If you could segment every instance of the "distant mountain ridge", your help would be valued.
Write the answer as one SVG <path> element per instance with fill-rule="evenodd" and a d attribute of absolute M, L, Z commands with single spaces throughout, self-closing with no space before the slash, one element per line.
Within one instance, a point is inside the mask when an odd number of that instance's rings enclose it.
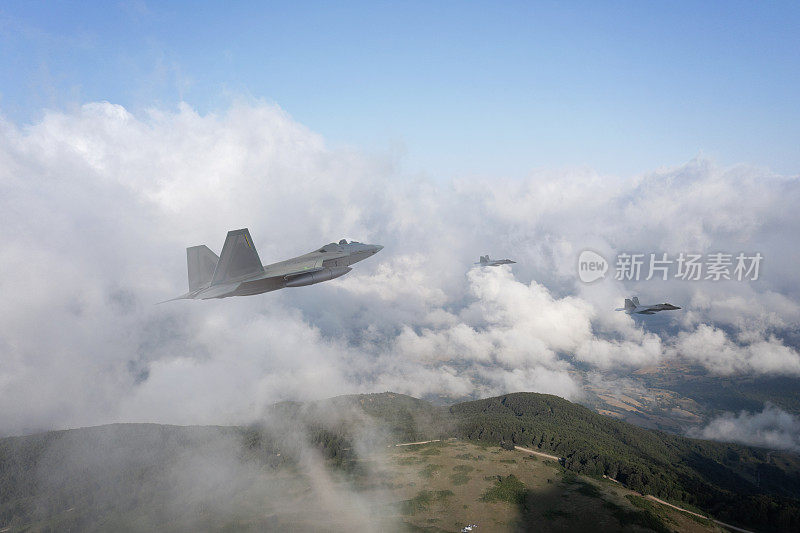
<path fill-rule="evenodd" d="M 502 443 L 536 448 L 564 458 L 563 468 L 579 473 L 614 478 L 635 490 L 701 508 L 721 519 L 759 529 L 800 531 L 800 460 L 794 455 L 730 444 L 697 440 L 643 428 L 600 414 L 556 396 L 534 393 L 517 393 L 441 407 L 406 395 L 388 392 L 375 394 L 349 395 L 313 402 L 283 402 L 270 407 L 264 422 L 247 427 L 162 426 L 151 424 L 120 424 L 0 439 L 0 529 L 8 524 L 59 523 L 81 528 L 100 518 L 119 520 L 123 525 L 141 514 L 143 508 L 159 510 L 161 495 L 171 490 L 160 474 L 181 477 L 184 465 L 214 465 L 222 456 L 238 472 L 240 463 L 246 466 L 230 482 L 258 483 L 256 475 L 301 460 L 305 448 L 315 449 L 334 467 L 346 470 L 360 467 L 355 444 L 377 448 L 395 443 L 453 437 L 496 445 Z M 89 509 L 80 517 L 71 519 L 65 508 Z M 176 518 L 163 511 L 173 521 L 190 520 L 188 510 Z M 98 494 L 101 487 L 114 487 Z"/>

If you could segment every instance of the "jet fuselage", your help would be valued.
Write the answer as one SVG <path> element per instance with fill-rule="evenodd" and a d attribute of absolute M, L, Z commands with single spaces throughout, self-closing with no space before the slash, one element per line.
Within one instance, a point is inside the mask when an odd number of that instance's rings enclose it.
<path fill-rule="evenodd" d="M 316 250 L 294 258 L 267 265 L 262 265 L 247 228 L 229 232 L 219 257 L 205 245 L 187 248 L 189 292 L 175 299 L 205 299 L 258 294 L 289 287 L 299 287 L 319 283 L 340 277 L 352 270 L 350 266 L 369 257 L 381 250 L 383 246 L 343 240 L 328 244 Z"/>
<path fill-rule="evenodd" d="M 506 264 L 515 264 L 515 261 L 509 259 L 491 260 L 488 255 L 484 256 L 481 256 L 479 262 L 475 263 L 476 265 L 485 266 L 498 266 Z"/>
<path fill-rule="evenodd" d="M 353 242 L 345 244 L 331 243 L 315 251 L 287 260 L 263 266 L 265 273 L 243 281 L 240 286 L 231 296 L 253 295 L 289 287 L 297 287 L 310 285 L 327 281 L 343 276 L 352 270 L 351 265 L 364 260 L 380 251 L 384 246 Z M 321 269 L 289 277 L 279 276 L 270 276 L 271 272 L 291 269 L 293 265 L 302 265 L 321 259 Z"/>
<path fill-rule="evenodd" d="M 625 307 L 617 309 L 619 311 L 624 311 L 628 314 L 639 314 L 652 315 L 659 311 L 676 310 L 682 309 L 680 307 L 667 303 L 654 304 L 644 305 L 640 304 L 637 297 L 633 297 L 625 300 Z"/>

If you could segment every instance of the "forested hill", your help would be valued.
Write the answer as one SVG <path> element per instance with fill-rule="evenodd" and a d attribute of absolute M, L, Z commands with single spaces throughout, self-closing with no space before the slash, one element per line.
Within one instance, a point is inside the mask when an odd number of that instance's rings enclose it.
<path fill-rule="evenodd" d="M 119 520 L 123 525 L 146 515 L 162 525 L 165 516 L 183 526 L 202 515 L 204 520 L 221 520 L 225 515 L 213 511 L 213 503 L 250 497 L 264 487 L 263 476 L 279 476 L 298 461 L 308 461 L 308 450 L 317 449 L 330 467 L 349 472 L 359 472 L 358 450 L 381 450 L 394 443 L 455 437 L 495 445 L 532 447 L 564 458 L 563 468 L 596 477 L 606 475 L 635 490 L 710 512 L 716 518 L 758 531 L 800 531 L 800 459 L 795 455 L 730 444 L 702 441 L 646 429 L 604 416 L 556 396 L 532 393 L 518 393 L 441 407 L 399 393 L 344 396 L 317 402 L 284 402 L 270 409 L 263 423 L 248 427 L 208 428 L 130 424 L 71 430 L 24 437 L 0 439 L 0 528 L 9 524 L 51 523 L 80 529 L 99 520 Z M 194 495 L 191 504 L 174 504 L 175 493 Z"/>
<path fill-rule="evenodd" d="M 445 409 L 405 395 L 389 393 L 344 396 L 304 405 L 305 412 L 342 412 L 357 406 L 383 427 L 398 441 L 413 441 L 453 436 L 488 443 L 531 447 L 563 457 L 565 469 L 594 476 L 606 475 L 637 491 L 692 506 L 711 513 L 721 520 L 748 525 L 756 529 L 800 531 L 800 457 L 790 454 L 732 444 L 698 440 L 644 428 L 596 413 L 585 407 L 552 395 L 521 392 L 486 399 L 460 403 Z"/>
<path fill-rule="evenodd" d="M 295 418 L 299 417 L 306 421 L 314 420 L 320 423 L 324 421 L 330 426 L 333 420 L 341 427 L 350 428 L 365 423 L 364 414 L 370 423 L 379 427 L 393 442 L 409 442 L 432 439 L 445 438 L 453 435 L 452 417 L 446 408 L 435 406 L 429 402 L 406 395 L 391 392 L 366 394 L 344 395 L 320 401 L 304 403 L 294 402 L 284 402 L 274 405 L 272 411 L 280 416 Z"/>
<path fill-rule="evenodd" d="M 800 472 L 796 458 L 788 454 L 790 461 L 776 462 L 775 452 L 732 444 L 697 440 L 643 428 L 595 413 L 584 407 L 555 396 L 532 393 L 516 393 L 493 398 L 457 404 L 449 408 L 457 437 L 495 443 L 506 443 L 540 449 L 563 457 L 565 469 L 596 476 L 607 475 L 635 490 L 678 502 L 685 502 L 710 512 L 723 521 L 730 521 L 770 530 L 800 531 Z"/>

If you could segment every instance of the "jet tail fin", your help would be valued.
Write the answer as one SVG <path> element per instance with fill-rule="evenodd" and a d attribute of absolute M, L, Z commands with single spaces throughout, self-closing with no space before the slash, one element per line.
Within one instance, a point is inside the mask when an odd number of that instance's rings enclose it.
<path fill-rule="evenodd" d="M 636 305 L 632 299 L 625 299 L 625 305 L 624 309 L 627 311 L 631 311 L 635 309 Z"/>
<path fill-rule="evenodd" d="M 480 256 L 480 263 L 484 264 L 489 262 L 489 256 L 487 255 L 485 256 Z"/>
<path fill-rule="evenodd" d="M 631 298 L 631 299 L 634 304 L 634 305 L 638 307 L 640 305 L 638 297 L 635 296 Z"/>
<path fill-rule="evenodd" d="M 219 257 L 205 245 L 201 245 L 187 248 L 187 262 L 189 291 L 193 292 L 205 286 L 209 285 L 213 278 L 215 270 L 219 261 Z"/>
<path fill-rule="evenodd" d="M 247 228 L 228 232 L 219 260 L 216 265 L 211 284 L 216 285 L 238 280 L 242 278 L 265 272 Z"/>

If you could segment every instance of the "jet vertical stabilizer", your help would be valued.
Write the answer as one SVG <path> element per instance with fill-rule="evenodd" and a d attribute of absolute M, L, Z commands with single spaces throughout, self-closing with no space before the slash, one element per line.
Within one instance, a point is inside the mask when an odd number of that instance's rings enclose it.
<path fill-rule="evenodd" d="M 264 269 L 247 228 L 228 232 L 223 248 L 212 279 L 212 285 L 219 285 L 239 280 L 263 273 Z"/>
<path fill-rule="evenodd" d="M 219 261 L 219 257 L 205 245 L 201 245 L 187 248 L 187 260 L 189 291 L 193 292 L 210 284 L 212 280 L 216 267 Z"/>

